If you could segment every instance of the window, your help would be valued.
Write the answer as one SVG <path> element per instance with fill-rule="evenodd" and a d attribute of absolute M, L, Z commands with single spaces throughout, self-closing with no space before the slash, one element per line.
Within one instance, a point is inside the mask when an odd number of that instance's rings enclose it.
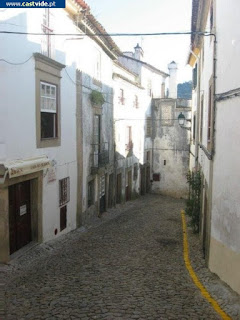
<path fill-rule="evenodd" d="M 151 137 L 152 135 L 152 124 L 151 117 L 148 117 L 146 121 L 146 135 L 147 137 Z"/>
<path fill-rule="evenodd" d="M 67 177 L 66 178 L 59 180 L 59 197 L 60 215 L 60 231 L 64 230 L 66 228 L 67 224 L 67 205 L 66 205 L 70 200 L 70 179 L 71 178 Z"/>
<path fill-rule="evenodd" d="M 89 207 L 94 204 L 94 180 L 91 180 L 88 184 L 88 207 Z"/>
<path fill-rule="evenodd" d="M 60 121 L 61 117 L 60 110 L 61 112 L 60 103 L 61 105 L 60 97 L 60 93 L 61 87 L 60 83 L 61 79 L 61 70 L 66 66 L 53 60 L 42 54 L 38 53 L 34 53 L 35 63 L 35 87 L 36 97 L 35 95 L 36 103 L 36 138 L 37 148 L 57 147 L 61 145 L 61 125 Z"/>
<path fill-rule="evenodd" d="M 59 206 L 63 206 L 64 205 L 68 202 L 70 201 L 70 179 L 71 178 L 67 177 L 66 178 L 59 180 Z"/>
<path fill-rule="evenodd" d="M 50 10 L 47 8 L 44 9 L 42 28 L 43 34 L 41 44 L 42 50 L 42 54 L 43 54 L 51 58 L 53 58 L 53 53 L 54 47 L 53 43 L 54 39 L 55 38 L 50 35 L 53 33 L 53 29 L 52 25 L 53 21 L 52 12 L 52 10 L 50 14 Z"/>
<path fill-rule="evenodd" d="M 138 108 L 139 106 L 138 97 L 139 96 L 135 95 L 133 105 L 133 107 Z"/>
<path fill-rule="evenodd" d="M 126 149 L 127 151 L 131 151 L 133 147 L 132 138 L 132 128 L 131 126 L 127 126 L 126 129 Z"/>
<path fill-rule="evenodd" d="M 101 124 L 100 126 L 101 122 L 101 116 L 99 115 L 94 115 L 94 129 L 93 127 L 94 133 L 93 131 L 94 137 L 94 144 L 98 146 L 99 149 L 100 143 L 100 136 Z"/>
<path fill-rule="evenodd" d="M 125 104 L 124 91 L 123 89 L 120 89 L 119 103 L 123 105 Z"/>
<path fill-rule="evenodd" d="M 146 158 L 147 162 L 150 162 L 150 151 L 147 151 L 146 154 Z"/>
<path fill-rule="evenodd" d="M 160 173 L 153 173 L 153 181 L 160 181 Z"/>
<path fill-rule="evenodd" d="M 41 139 L 57 138 L 57 89 L 56 85 L 52 85 L 41 81 L 40 86 L 41 86 L 40 91 L 40 97 L 41 119 Z"/>

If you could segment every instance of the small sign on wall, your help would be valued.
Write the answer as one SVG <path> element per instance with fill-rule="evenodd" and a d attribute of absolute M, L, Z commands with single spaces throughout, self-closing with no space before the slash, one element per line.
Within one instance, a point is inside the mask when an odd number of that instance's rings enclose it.
<path fill-rule="evenodd" d="M 49 183 L 55 181 L 56 179 L 56 168 L 54 167 L 50 167 L 52 168 L 48 168 L 47 182 Z"/>
<path fill-rule="evenodd" d="M 20 207 L 20 216 L 21 216 L 27 213 L 27 205 L 26 204 L 21 206 Z"/>

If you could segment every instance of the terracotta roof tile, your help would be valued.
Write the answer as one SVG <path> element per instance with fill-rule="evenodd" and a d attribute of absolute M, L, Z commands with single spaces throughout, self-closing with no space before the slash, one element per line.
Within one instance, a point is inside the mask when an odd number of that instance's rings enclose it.
<path fill-rule="evenodd" d="M 76 0 L 77 3 L 84 9 L 90 9 L 89 5 L 83 0 Z"/>
<path fill-rule="evenodd" d="M 103 42 L 111 51 L 114 51 L 114 54 L 120 54 L 121 52 L 119 48 L 112 38 L 108 34 L 106 30 L 104 28 L 96 19 L 91 13 L 90 10 L 90 6 L 83 0 L 75 0 L 77 4 L 81 6 L 83 9 L 87 10 L 86 19 L 87 20 L 85 20 L 87 24 L 94 32 Z"/>

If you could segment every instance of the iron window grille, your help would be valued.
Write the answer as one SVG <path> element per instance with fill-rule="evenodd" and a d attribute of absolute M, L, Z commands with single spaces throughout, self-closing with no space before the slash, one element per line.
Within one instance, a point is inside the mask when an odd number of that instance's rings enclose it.
<path fill-rule="evenodd" d="M 59 206 L 62 206 L 66 204 L 66 203 L 70 201 L 70 179 L 71 178 L 67 177 L 60 180 L 59 181 Z"/>

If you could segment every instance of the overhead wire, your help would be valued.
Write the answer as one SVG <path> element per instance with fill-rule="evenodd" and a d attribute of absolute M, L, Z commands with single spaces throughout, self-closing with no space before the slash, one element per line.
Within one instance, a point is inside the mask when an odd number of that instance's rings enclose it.
<path fill-rule="evenodd" d="M 4 59 L 0 59 L 0 61 L 2 61 L 8 64 L 13 65 L 22 65 L 28 62 L 33 56 L 30 56 L 28 59 L 23 62 L 21 62 L 17 63 L 8 61 Z"/>
<path fill-rule="evenodd" d="M 72 33 L 48 33 L 47 35 L 54 36 L 88 36 L 93 37 L 97 36 L 108 37 L 124 37 L 124 36 L 128 37 L 135 36 L 155 36 L 176 35 L 191 35 L 193 34 L 207 36 L 215 36 L 215 34 L 211 32 L 201 32 L 185 31 L 183 32 L 168 32 L 138 33 L 87 33 L 78 33 L 80 34 Z M 1 34 L 7 34 L 28 35 L 38 35 L 36 36 L 42 35 L 46 35 L 46 34 L 47 33 L 31 32 L 10 31 L 0 31 Z"/>

